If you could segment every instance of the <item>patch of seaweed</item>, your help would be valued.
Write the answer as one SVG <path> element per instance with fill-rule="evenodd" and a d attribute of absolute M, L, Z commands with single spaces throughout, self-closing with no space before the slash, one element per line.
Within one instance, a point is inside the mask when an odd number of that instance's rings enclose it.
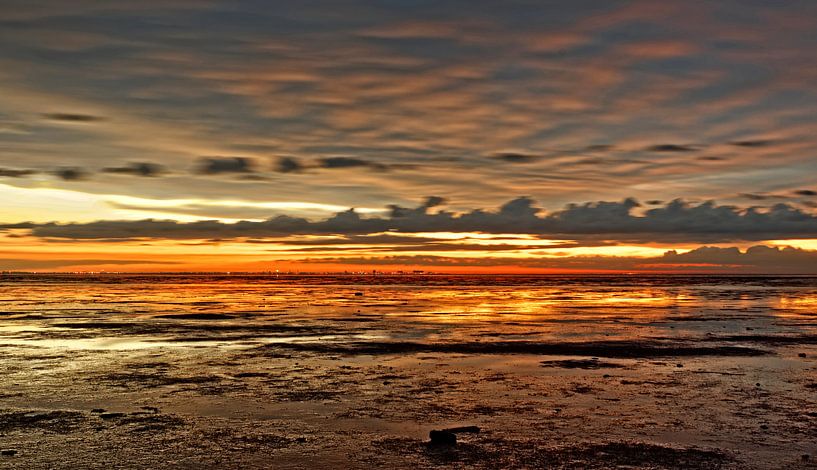
<path fill-rule="evenodd" d="M 24 431 L 37 430 L 59 433 L 69 433 L 75 430 L 86 420 L 87 416 L 82 412 L 66 410 L 15 410 L 15 411 L 0 412 L 0 433 L 5 433 L 24 430 Z"/>
<path fill-rule="evenodd" d="M 570 359 L 564 360 L 543 361 L 540 363 L 541 367 L 550 368 L 580 369 L 587 370 L 592 370 L 618 368 L 625 368 L 626 366 L 622 364 L 609 362 L 600 361 L 596 359 Z"/>
<path fill-rule="evenodd" d="M 620 358 L 688 357 L 693 356 L 762 356 L 770 353 L 760 349 L 735 346 L 706 346 L 682 343 L 625 341 L 557 343 L 522 341 L 510 342 L 460 342 L 438 343 L 402 342 L 359 342 L 337 343 L 279 343 L 259 347 L 259 351 L 274 351 L 283 349 L 332 354 L 359 355 L 384 355 L 425 353 L 506 354 L 585 356 Z"/>
<path fill-rule="evenodd" d="M 401 438 L 389 438 L 372 443 L 375 454 L 374 460 L 385 454 L 413 455 L 420 466 L 443 467 L 453 466 L 469 468 L 526 468 L 571 469 L 646 468 L 706 470 L 721 468 L 732 459 L 721 451 L 693 448 L 680 448 L 637 442 L 588 443 L 572 446 L 553 447 L 537 441 L 517 441 L 502 439 L 483 439 L 473 442 L 460 443 L 455 446 L 432 446 L 417 440 Z"/>

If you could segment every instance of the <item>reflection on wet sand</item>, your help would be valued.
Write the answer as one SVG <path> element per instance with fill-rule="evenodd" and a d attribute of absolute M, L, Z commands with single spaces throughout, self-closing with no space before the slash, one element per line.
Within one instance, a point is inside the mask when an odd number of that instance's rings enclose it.
<path fill-rule="evenodd" d="M 817 427 L 815 384 L 817 278 L 607 278 L 447 276 L 389 277 L 109 276 L 94 278 L 65 276 L 4 278 L 1 283 L 0 361 L 0 447 L 17 450 L 9 468 L 93 468 L 96 462 L 124 462 L 134 468 L 216 465 L 229 468 L 425 467 L 430 466 L 608 468 L 598 462 L 641 468 L 773 468 L 808 464 Z M 483 432 L 465 436 L 454 449 L 429 449 L 423 443 L 430 429 L 477 424 Z"/>

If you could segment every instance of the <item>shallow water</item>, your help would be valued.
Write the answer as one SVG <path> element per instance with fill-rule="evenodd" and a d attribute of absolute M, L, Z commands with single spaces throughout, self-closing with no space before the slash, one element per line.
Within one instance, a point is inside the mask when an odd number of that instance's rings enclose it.
<path fill-rule="evenodd" d="M 0 412 L 0 447 L 19 451 L 0 463 L 21 468 L 103 467 L 114 461 L 131 468 L 182 467 L 324 467 L 523 466 L 608 468 L 619 464 L 647 468 L 662 467 L 661 452 L 687 452 L 685 468 L 775 468 L 812 465 L 817 433 L 817 277 L 685 277 L 447 276 L 7 275 L 0 278 Z M 484 430 L 453 449 L 428 449 L 422 442 L 429 430 L 455 424 L 477 424 Z M 58 413 L 51 418 L 20 418 L 27 413 Z M 102 419 L 94 408 L 125 414 Z M 651 455 L 652 462 L 637 461 L 641 455 Z"/>

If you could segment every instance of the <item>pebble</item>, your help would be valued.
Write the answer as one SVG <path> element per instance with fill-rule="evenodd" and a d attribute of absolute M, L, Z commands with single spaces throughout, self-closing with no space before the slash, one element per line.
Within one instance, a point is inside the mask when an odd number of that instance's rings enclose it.
<path fill-rule="evenodd" d="M 103 413 L 99 415 L 101 419 L 105 420 L 121 418 L 125 416 L 125 413 L 113 412 L 109 412 L 111 413 Z"/>
<path fill-rule="evenodd" d="M 798 357 L 803 358 L 805 358 L 807 356 L 806 353 L 800 353 L 799 352 Z"/>
<path fill-rule="evenodd" d="M 19 452 L 15 449 L 2 449 L 4 450 L 0 450 L 0 455 L 5 456 L 14 456 Z"/>

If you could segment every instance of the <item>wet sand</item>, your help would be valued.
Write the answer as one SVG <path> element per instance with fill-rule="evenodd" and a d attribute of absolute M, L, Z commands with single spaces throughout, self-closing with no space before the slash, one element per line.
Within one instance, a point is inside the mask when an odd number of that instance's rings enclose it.
<path fill-rule="evenodd" d="M 2 468 L 622 468 L 817 468 L 817 278 L 725 278 L 325 277 L 111 277 L 3 277 L 0 282 L 0 447 Z M 459 434 L 457 446 L 428 446 L 430 430 L 469 425 L 479 426 L 480 433 Z"/>

